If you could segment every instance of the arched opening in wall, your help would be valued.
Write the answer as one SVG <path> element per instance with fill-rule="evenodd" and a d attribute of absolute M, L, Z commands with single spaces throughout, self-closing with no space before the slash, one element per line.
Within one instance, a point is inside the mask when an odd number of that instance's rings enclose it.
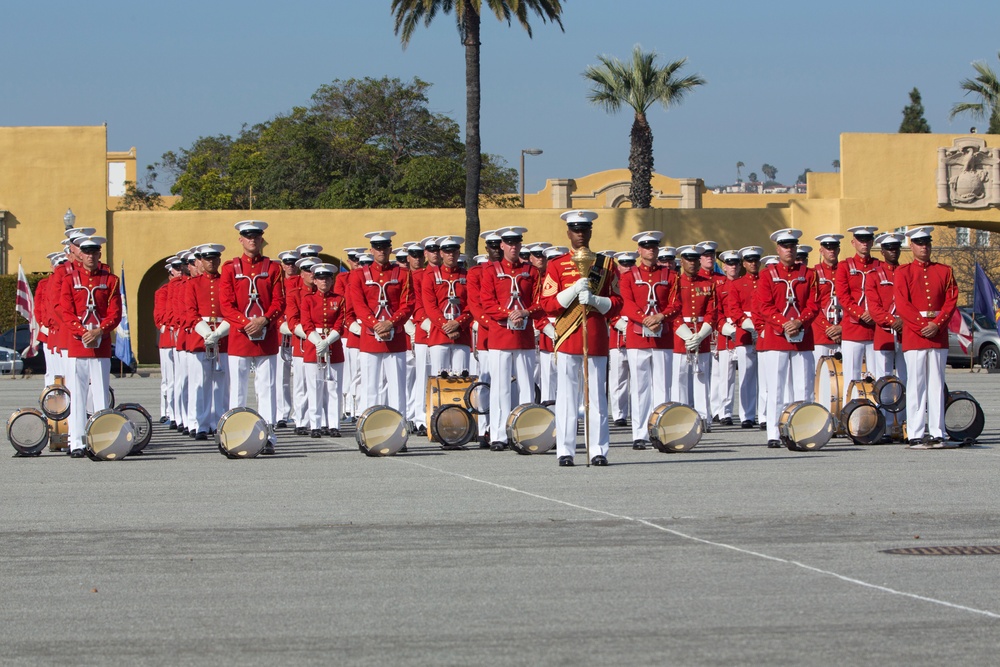
<path fill-rule="evenodd" d="M 618 195 L 611 203 L 611 208 L 632 208 L 632 203 L 628 196 L 624 195 Z"/>
<path fill-rule="evenodd" d="M 159 333 L 155 324 L 153 315 L 156 290 L 168 281 L 169 275 L 164 266 L 168 256 L 164 256 L 145 271 L 140 281 L 137 296 L 137 302 L 130 314 L 130 327 L 138 337 L 138 343 L 137 358 L 140 363 L 159 363 L 158 343 Z"/>

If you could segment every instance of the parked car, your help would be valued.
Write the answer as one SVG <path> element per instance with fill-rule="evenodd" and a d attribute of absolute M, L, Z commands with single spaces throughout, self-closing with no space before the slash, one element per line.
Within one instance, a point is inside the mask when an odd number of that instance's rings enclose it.
<path fill-rule="evenodd" d="M 0 347 L 0 374 L 21 374 L 23 371 L 23 362 L 18 352 L 12 349 L 4 347 Z"/>
<path fill-rule="evenodd" d="M 1000 368 L 1000 334 L 997 329 L 995 321 L 988 317 L 973 313 L 971 308 L 962 307 L 960 311 L 973 337 L 972 354 L 977 364 L 986 369 L 995 369 Z M 955 333 L 949 332 L 949 339 L 948 364 L 955 368 L 969 368 L 970 356 L 968 351 L 963 351 Z"/>
<path fill-rule="evenodd" d="M 0 346 L 15 350 L 19 353 L 27 347 L 30 339 L 30 330 L 26 324 L 19 324 L 16 329 L 16 340 L 14 328 L 8 329 L 0 335 Z M 39 347 L 39 353 L 32 357 L 22 358 L 23 366 L 23 372 L 27 374 L 45 374 L 46 367 L 44 355 Z M 112 354 L 111 363 L 111 374 L 118 375 L 123 373 L 132 374 L 134 370 Z"/>

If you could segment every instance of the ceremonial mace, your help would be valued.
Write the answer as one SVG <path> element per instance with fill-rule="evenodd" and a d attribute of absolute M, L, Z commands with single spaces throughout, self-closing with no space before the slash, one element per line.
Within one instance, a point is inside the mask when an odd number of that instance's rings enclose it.
<path fill-rule="evenodd" d="M 583 375 L 584 397 L 584 432 L 587 455 L 587 467 L 590 467 L 590 437 L 589 414 L 590 410 L 589 395 L 589 373 L 587 319 L 588 305 L 583 305 L 582 333 L 583 341 Z M 589 288 L 589 274 L 596 261 L 596 256 L 588 247 L 584 246 L 573 252 L 572 261 L 582 278 L 588 279 L 588 290 Z"/>

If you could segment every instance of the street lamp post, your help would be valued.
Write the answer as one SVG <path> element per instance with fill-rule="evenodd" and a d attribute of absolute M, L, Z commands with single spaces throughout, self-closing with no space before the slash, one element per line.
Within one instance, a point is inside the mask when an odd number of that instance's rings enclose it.
<path fill-rule="evenodd" d="M 523 209 L 525 205 L 525 160 L 524 156 L 527 155 L 537 156 L 544 152 L 540 149 L 532 148 L 530 149 L 522 149 L 520 157 L 520 185 L 519 189 L 520 195 L 520 204 Z"/>
<path fill-rule="evenodd" d="M 64 225 L 66 230 L 72 229 L 75 224 L 76 217 L 72 210 L 68 208 L 66 213 L 63 217 Z"/>

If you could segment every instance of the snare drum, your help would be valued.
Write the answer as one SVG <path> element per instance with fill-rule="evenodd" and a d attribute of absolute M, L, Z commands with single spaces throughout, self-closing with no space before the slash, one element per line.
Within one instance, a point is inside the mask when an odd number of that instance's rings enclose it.
<path fill-rule="evenodd" d="M 985 415 L 983 409 L 972 395 L 964 391 L 954 391 L 947 394 L 945 406 L 945 427 L 949 438 L 967 445 L 973 444 L 982 433 L 985 423 Z"/>
<path fill-rule="evenodd" d="M 136 436 L 135 426 L 124 413 L 112 409 L 105 409 L 97 412 L 91 416 L 87 422 L 83 439 L 86 447 L 86 453 L 92 460 L 120 460 L 130 453 L 135 442 Z"/>
<path fill-rule="evenodd" d="M 223 414 L 217 425 L 215 439 L 221 453 L 231 459 L 253 458 L 259 455 L 267 444 L 270 431 L 268 424 L 260 415 L 250 408 L 242 407 L 232 409 Z"/>
<path fill-rule="evenodd" d="M 832 356 L 823 356 L 818 359 L 815 382 L 815 401 L 827 409 L 831 414 L 836 416 L 840 414 L 843 400 L 843 381 L 842 360 Z M 843 434 L 843 430 L 835 424 L 837 434 Z"/>
<path fill-rule="evenodd" d="M 548 408 L 538 404 L 529 403 L 516 406 L 507 418 L 506 429 L 509 445 L 520 454 L 543 454 L 556 446 L 555 423 L 555 415 Z"/>
<path fill-rule="evenodd" d="M 874 402 L 868 398 L 860 397 L 851 399 L 841 412 L 841 421 L 848 435 L 857 445 L 872 445 L 880 442 L 885 434 L 885 418 Z"/>
<path fill-rule="evenodd" d="M 13 413 L 7 421 L 7 438 L 16 451 L 15 456 L 39 456 L 49 442 L 49 432 L 48 423 L 41 411 L 33 408 L 24 408 Z"/>
<path fill-rule="evenodd" d="M 129 419 L 134 424 L 136 432 L 136 439 L 130 454 L 136 454 L 144 449 L 151 439 L 152 433 L 152 420 L 150 415 L 144 407 L 137 403 L 121 403 L 115 409 L 126 415 Z"/>
<path fill-rule="evenodd" d="M 789 450 L 796 451 L 815 451 L 826 445 L 834 433 L 833 416 L 825 406 L 814 402 L 799 401 L 789 404 L 780 415 L 778 425 L 779 434 L 782 441 Z"/>
<path fill-rule="evenodd" d="M 874 395 L 875 401 L 879 408 L 883 409 L 891 413 L 899 413 L 905 411 L 905 386 L 900 379 L 893 375 L 888 375 L 879 379 L 874 386 Z"/>
<path fill-rule="evenodd" d="M 402 414 L 391 408 L 382 405 L 369 407 L 359 416 L 356 429 L 356 440 L 360 450 L 368 456 L 388 456 L 395 455 L 406 445 L 408 437 L 406 422 Z"/>
<path fill-rule="evenodd" d="M 675 402 L 668 402 L 655 407 L 647 422 L 650 440 L 654 447 L 663 453 L 682 452 L 691 450 L 697 445 L 703 435 L 703 422 L 698 412 L 686 405 Z"/>

